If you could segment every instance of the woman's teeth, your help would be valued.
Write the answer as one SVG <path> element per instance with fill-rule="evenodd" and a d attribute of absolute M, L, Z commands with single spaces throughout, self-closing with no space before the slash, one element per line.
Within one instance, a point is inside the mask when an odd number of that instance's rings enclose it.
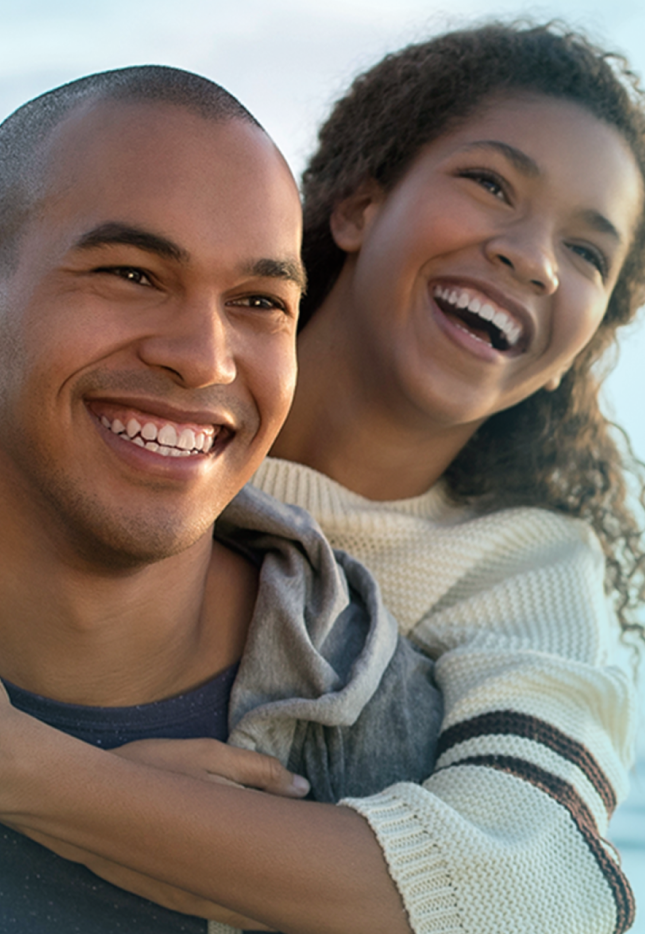
<path fill-rule="evenodd" d="M 160 427 L 149 421 L 142 424 L 134 417 L 130 418 L 125 425 L 118 417 L 110 421 L 104 414 L 100 420 L 105 427 L 122 438 L 163 456 L 182 457 L 208 453 L 212 448 L 216 433 L 214 428 L 210 427 L 197 431 L 187 427 L 178 429 L 171 423 L 166 422 Z"/>
<path fill-rule="evenodd" d="M 456 312 L 465 311 L 475 316 L 488 325 L 496 328 L 508 347 L 514 347 L 518 342 L 522 333 L 522 327 L 511 318 L 507 313 L 487 302 L 483 301 L 476 295 L 465 289 L 436 286 L 433 292 L 435 298 L 454 308 Z"/>

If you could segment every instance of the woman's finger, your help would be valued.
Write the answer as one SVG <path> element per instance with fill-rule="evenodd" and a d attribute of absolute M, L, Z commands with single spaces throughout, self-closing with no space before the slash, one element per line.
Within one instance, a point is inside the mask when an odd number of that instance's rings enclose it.
<path fill-rule="evenodd" d="M 157 739 L 137 741 L 112 750 L 115 754 L 154 767 L 187 774 L 202 780 L 223 781 L 260 790 L 268 793 L 292 797 L 303 797 L 309 791 L 309 784 L 304 778 L 289 771 L 274 757 L 234 747 L 210 738 L 192 739 Z"/>

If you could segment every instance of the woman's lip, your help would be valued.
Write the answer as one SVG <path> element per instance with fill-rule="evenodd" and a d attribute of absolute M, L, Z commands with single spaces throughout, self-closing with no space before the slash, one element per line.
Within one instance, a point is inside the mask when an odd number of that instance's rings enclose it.
<path fill-rule="evenodd" d="M 450 340 L 473 355 L 484 361 L 497 364 L 509 356 L 509 352 L 497 350 L 488 342 L 475 336 L 472 332 L 461 326 L 456 321 L 444 314 L 431 295 L 432 303 L 432 313 L 438 327 Z"/>
<path fill-rule="evenodd" d="M 479 293 L 484 301 L 489 300 L 518 324 L 521 329 L 521 335 L 516 345 L 502 352 L 507 356 L 515 355 L 526 351 L 532 343 L 535 335 L 535 324 L 533 316 L 526 306 L 489 282 L 480 280 L 476 277 L 450 276 L 433 278 L 428 284 L 434 306 L 434 290 L 438 287 Z"/>

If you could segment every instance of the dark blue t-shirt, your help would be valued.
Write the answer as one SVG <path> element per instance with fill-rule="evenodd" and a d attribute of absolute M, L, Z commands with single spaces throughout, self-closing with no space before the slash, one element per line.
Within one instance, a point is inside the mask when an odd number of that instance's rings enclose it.
<path fill-rule="evenodd" d="M 0 825 L 0 934 L 126 934 L 207 934 L 206 920 L 170 911 L 103 881 L 82 866 L 65 860 L 29 839 Z M 14 706 L 63 731 L 87 742 L 107 749 L 144 738 L 189 738 L 206 736 L 225 741 L 228 734 L 228 703 L 237 668 L 233 666 L 196 690 L 181 696 L 144 705 L 116 708 L 88 707 L 54 702 L 9 685 L 5 685 Z"/>

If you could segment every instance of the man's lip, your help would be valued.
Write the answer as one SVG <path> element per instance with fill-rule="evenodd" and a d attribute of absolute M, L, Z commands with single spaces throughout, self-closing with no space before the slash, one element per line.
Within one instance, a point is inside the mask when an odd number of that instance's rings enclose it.
<path fill-rule="evenodd" d="M 236 423 L 234 418 L 227 412 L 200 409 L 180 408 L 159 399 L 138 398 L 133 396 L 122 397 L 91 395 L 85 398 L 86 405 L 96 417 L 110 413 L 118 414 L 118 410 L 128 410 L 144 419 L 148 416 L 181 425 L 188 425 L 204 429 L 223 428 L 232 434 L 236 429 Z"/>
<path fill-rule="evenodd" d="M 462 288 L 478 292 L 484 297 L 489 299 L 518 323 L 521 328 L 521 335 L 517 344 L 510 350 L 523 353 L 532 345 L 536 331 L 536 327 L 534 317 L 526 306 L 489 282 L 481 280 L 475 277 L 449 275 L 434 278 L 429 281 L 428 286 L 432 297 L 433 290 L 437 287 L 458 289 Z"/>

